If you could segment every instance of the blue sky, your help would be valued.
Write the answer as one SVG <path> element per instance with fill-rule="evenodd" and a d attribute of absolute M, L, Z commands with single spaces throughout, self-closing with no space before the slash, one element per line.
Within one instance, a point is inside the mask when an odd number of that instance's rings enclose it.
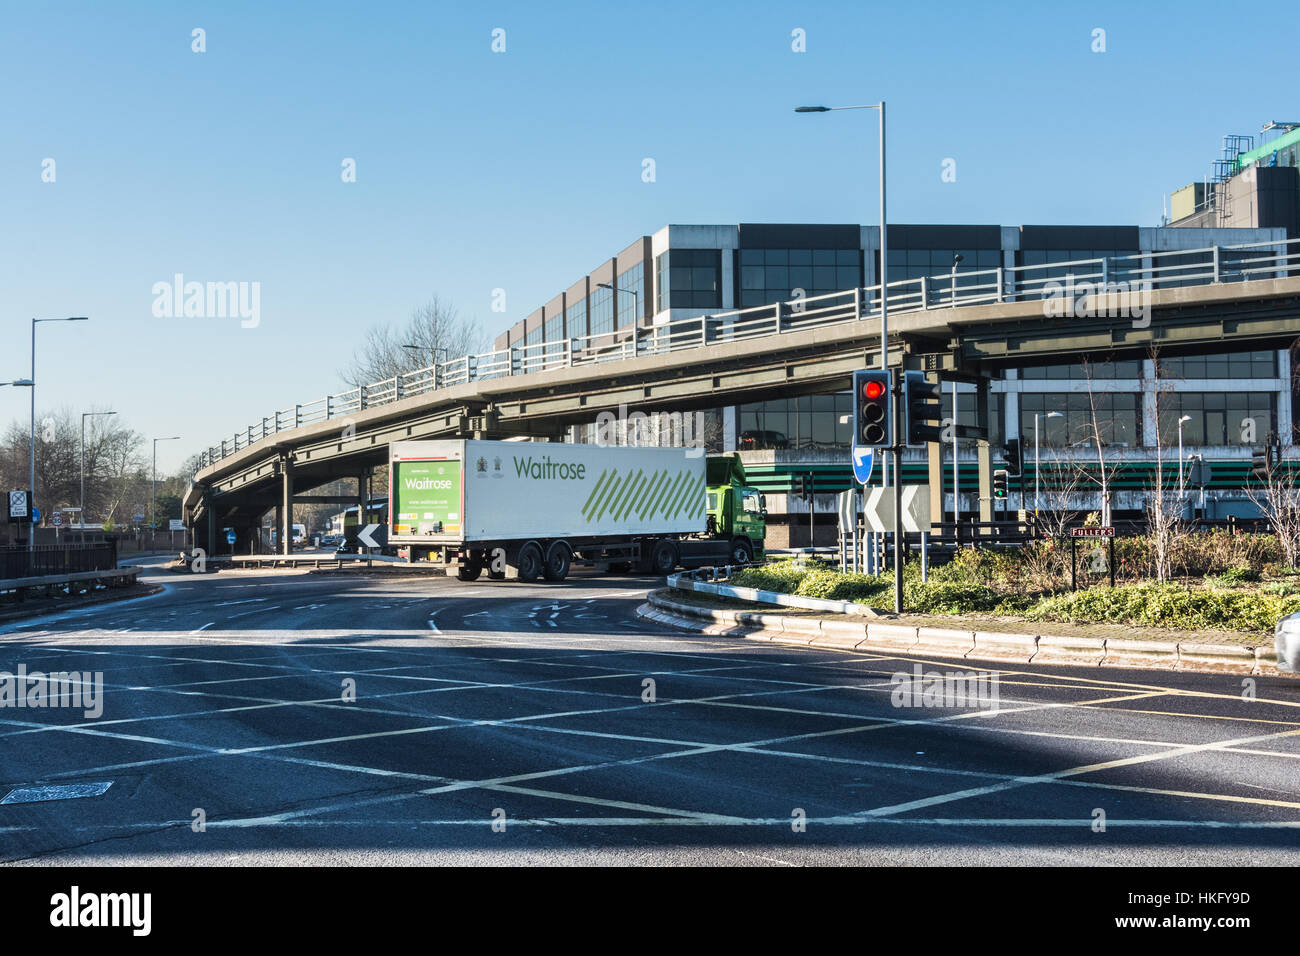
<path fill-rule="evenodd" d="M 89 314 L 91 323 L 39 328 L 38 406 L 111 407 L 145 435 L 182 435 L 159 447 L 160 471 L 266 413 L 340 389 L 337 372 L 368 324 L 400 320 L 435 293 L 496 334 L 633 240 L 670 222 L 874 222 L 877 216 L 875 115 L 867 111 L 797 117 L 792 106 L 888 101 L 891 222 L 1158 224 L 1162 194 L 1207 175 L 1224 133 L 1256 133 L 1266 120 L 1297 120 L 1290 65 L 1297 40 L 1291 3 L 1252 3 L 1247 16 L 1211 3 L 964 4 L 766 3 L 27 3 L 6 2 L 0 19 L 0 380 L 26 377 L 29 317 Z M 190 280 L 260 282 L 261 325 L 242 329 L 237 319 L 154 317 L 152 286 L 178 273 Z M 0 422 L 27 416 L 26 391 L 0 388 Z M 506 289 L 507 313 L 490 311 L 494 288 Z M 356 159 L 357 182 L 341 182 L 343 159 Z M 940 181 L 943 159 L 956 160 L 957 182 Z M 1106 53 L 1091 52 L 1093 28 L 1106 30 Z M 206 53 L 192 52 L 192 29 L 206 30 Z M 641 181 L 643 158 L 656 160 L 656 182 Z M 493 29 L 505 29 L 506 52 L 491 52 Z M 806 53 L 791 51 L 794 29 L 806 31 Z M 55 182 L 41 182 L 44 159 L 55 160 Z"/>

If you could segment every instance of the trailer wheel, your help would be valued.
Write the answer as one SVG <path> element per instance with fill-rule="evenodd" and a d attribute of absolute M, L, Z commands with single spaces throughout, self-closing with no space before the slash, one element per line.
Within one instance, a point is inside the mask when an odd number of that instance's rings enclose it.
<path fill-rule="evenodd" d="M 553 542 L 547 550 L 543 574 L 546 580 L 554 582 L 562 581 L 566 578 L 571 566 L 572 555 L 567 545 L 563 542 Z"/>
<path fill-rule="evenodd" d="M 743 537 L 737 537 L 732 540 L 731 555 L 731 559 L 734 564 L 744 565 L 750 563 L 753 554 L 751 545 L 748 539 Z"/>
<path fill-rule="evenodd" d="M 675 544 L 669 540 L 660 540 L 655 545 L 652 558 L 652 572 L 657 575 L 666 575 L 671 573 L 676 567 L 678 563 L 678 550 Z"/>
<path fill-rule="evenodd" d="M 462 582 L 471 582 L 477 580 L 480 576 L 483 569 L 481 565 L 473 564 L 468 565 L 461 565 L 457 570 L 457 579 Z"/>
<path fill-rule="evenodd" d="M 526 582 L 536 581 L 543 571 L 543 556 L 540 548 L 535 542 L 529 542 L 520 549 L 516 561 L 516 565 L 518 573 L 518 580 Z"/>

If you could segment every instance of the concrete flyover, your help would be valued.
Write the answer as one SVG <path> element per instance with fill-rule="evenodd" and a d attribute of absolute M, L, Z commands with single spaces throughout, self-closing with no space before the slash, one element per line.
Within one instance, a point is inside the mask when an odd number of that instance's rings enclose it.
<path fill-rule="evenodd" d="M 386 461 L 389 442 L 459 436 L 560 438 L 568 425 L 592 423 L 602 411 L 632 410 L 674 412 L 847 389 L 853 370 L 880 364 L 879 294 L 879 286 L 668 323 L 624 336 L 591 336 L 465 357 L 274 414 L 208 451 L 185 496 L 183 514 L 210 555 L 231 552 L 218 528 L 236 531 L 235 553 L 247 553 L 265 511 L 278 507 L 277 527 L 290 526 L 293 504 L 327 499 L 294 497 L 338 478 L 356 477 L 358 495 L 327 500 L 353 504 L 363 497 L 366 474 Z M 1226 250 L 1204 250 L 1204 262 L 1188 264 L 1182 251 L 1177 265 L 1160 266 L 1160 255 L 1148 256 L 1127 275 L 1147 276 L 1153 288 L 1114 292 L 1115 260 L 1090 260 L 1053 266 L 1072 270 L 1064 296 L 1056 294 L 1062 280 L 1030 273 L 1040 267 L 989 270 L 987 283 L 978 272 L 950 291 L 945 277 L 889 283 L 889 365 L 963 374 L 982 381 L 997 370 L 1095 354 L 1116 359 L 1171 355 L 1288 347 L 1300 336 L 1300 241 L 1268 244 L 1266 263 L 1226 273 Z M 987 388 L 981 388 L 976 416 L 986 422 Z"/>

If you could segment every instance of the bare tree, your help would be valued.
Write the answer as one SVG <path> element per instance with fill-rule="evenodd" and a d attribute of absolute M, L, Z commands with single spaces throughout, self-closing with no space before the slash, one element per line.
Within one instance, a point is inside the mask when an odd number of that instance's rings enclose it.
<path fill-rule="evenodd" d="M 349 365 L 340 371 L 340 376 L 352 387 L 371 384 L 430 366 L 434 363 L 459 358 L 485 349 L 485 336 L 478 324 L 459 315 L 456 309 L 444 303 L 435 295 L 425 304 L 414 309 L 404 325 L 381 324 L 370 327 Z"/>
<path fill-rule="evenodd" d="M 1154 485 L 1147 499 L 1148 524 L 1151 536 L 1151 551 L 1153 567 L 1156 579 L 1161 582 L 1170 581 L 1173 575 L 1174 556 L 1179 540 L 1188 533 L 1188 527 L 1183 517 L 1183 489 L 1176 486 L 1175 490 L 1166 490 L 1164 479 L 1165 444 L 1161 426 L 1167 414 L 1173 392 L 1169 386 L 1161 384 L 1158 347 L 1152 346 L 1149 353 L 1156 378 L 1154 391 L 1156 427 L 1155 431 L 1156 471 Z"/>

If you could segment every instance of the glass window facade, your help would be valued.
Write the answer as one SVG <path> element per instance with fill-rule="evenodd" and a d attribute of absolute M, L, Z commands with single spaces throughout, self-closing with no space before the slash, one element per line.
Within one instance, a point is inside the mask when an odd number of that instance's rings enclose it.
<path fill-rule="evenodd" d="M 1185 415 L 1191 417 L 1183 425 L 1183 445 L 1261 445 L 1275 430 L 1274 394 L 1266 392 L 1169 392 L 1158 396 L 1161 442 L 1168 446 L 1176 446 L 1178 439 L 1178 419 Z"/>
<path fill-rule="evenodd" d="M 672 249 L 656 258 L 656 311 L 674 308 L 717 309 L 721 307 L 721 250 L 695 249 Z"/>
<path fill-rule="evenodd" d="M 610 289 L 595 287 L 589 297 L 590 305 L 590 335 L 600 335 L 610 333 L 614 330 L 614 298 L 613 293 Z"/>
<path fill-rule="evenodd" d="M 1046 366 L 1022 369 L 1019 376 L 1024 380 L 1060 380 L 1087 381 L 1091 375 L 1092 380 L 1126 379 L 1140 379 L 1142 375 L 1142 363 L 1139 359 L 1127 361 L 1095 363 L 1087 367 L 1080 363 Z"/>
<path fill-rule="evenodd" d="M 561 337 L 570 338 L 587 334 L 587 299 L 584 298 L 567 306 L 564 315 L 564 331 Z"/>
<path fill-rule="evenodd" d="M 644 302 L 644 278 L 645 270 L 644 263 L 639 263 L 620 274 L 616 281 L 618 292 L 617 329 L 631 328 L 636 323 L 639 305 Z"/>
<path fill-rule="evenodd" d="M 1032 448 L 1034 440 L 1035 414 L 1042 416 L 1039 421 L 1039 440 L 1042 447 L 1064 448 L 1073 445 L 1083 446 L 1091 443 L 1094 437 L 1093 424 L 1093 406 L 1095 402 L 1096 423 L 1104 442 L 1109 445 L 1135 447 L 1141 443 L 1141 420 L 1142 396 L 1136 393 L 1093 392 L 1091 399 L 1088 392 L 1050 393 L 1025 392 L 1020 395 L 1020 425 L 1022 448 Z M 1045 418 L 1051 412 L 1061 413 L 1061 417 Z"/>
<path fill-rule="evenodd" d="M 737 423 L 738 427 L 737 448 L 741 450 L 846 447 L 851 443 L 851 423 L 840 424 L 838 418 L 852 414 L 852 394 L 840 393 L 742 405 L 738 409 Z"/>
<path fill-rule="evenodd" d="M 740 308 L 746 308 L 795 299 L 797 289 L 807 298 L 855 288 L 862 284 L 861 254 L 858 249 L 742 249 L 737 252 L 738 293 L 737 300 Z"/>
<path fill-rule="evenodd" d="M 1002 265 L 1002 251 L 996 248 L 976 249 L 966 248 L 920 249 L 892 248 L 888 250 L 888 279 L 891 283 L 900 280 L 942 276 L 946 281 L 950 281 L 955 255 L 962 254 L 963 260 L 957 268 L 956 284 L 959 289 L 964 285 L 986 284 L 990 277 L 963 276 L 964 273 L 994 269 Z"/>
<path fill-rule="evenodd" d="M 1276 353 L 1270 350 L 1212 355 L 1163 358 L 1159 360 L 1161 378 L 1186 379 L 1225 378 L 1275 378 L 1277 373 Z"/>

